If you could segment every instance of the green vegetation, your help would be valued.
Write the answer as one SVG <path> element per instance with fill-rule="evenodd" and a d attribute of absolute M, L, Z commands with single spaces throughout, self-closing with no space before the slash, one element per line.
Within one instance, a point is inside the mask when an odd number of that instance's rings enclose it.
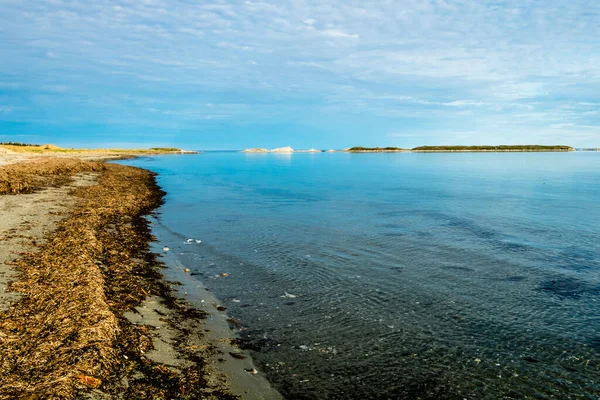
<path fill-rule="evenodd" d="M 0 145 L 15 146 L 29 146 L 38 147 L 41 145 L 35 144 L 24 143 L 18 142 L 0 142 Z"/>
<path fill-rule="evenodd" d="M 497 146 L 422 146 L 411 149 L 413 151 L 489 151 L 522 151 L 526 152 L 547 151 L 573 151 L 573 147 L 562 145 L 545 146 L 543 145 L 499 145 Z"/>
<path fill-rule="evenodd" d="M 150 148 L 150 150 L 159 151 L 167 151 L 172 152 L 181 151 L 181 149 L 177 148 L 162 148 L 159 147 L 155 148 Z"/>
<path fill-rule="evenodd" d="M 375 147 L 371 148 L 367 147 L 356 146 L 348 149 L 346 149 L 346 151 L 351 152 L 396 152 L 405 151 L 401 148 L 397 147 Z"/>

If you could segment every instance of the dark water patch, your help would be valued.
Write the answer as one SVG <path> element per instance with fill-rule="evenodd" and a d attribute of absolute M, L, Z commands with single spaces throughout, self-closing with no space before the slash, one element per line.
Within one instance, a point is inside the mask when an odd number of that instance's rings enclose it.
<path fill-rule="evenodd" d="M 600 261 L 600 254 L 598 251 L 590 249 L 586 249 L 578 247 L 571 246 L 563 249 L 559 252 L 562 257 L 570 258 L 587 261 Z"/>
<path fill-rule="evenodd" d="M 503 281 L 512 282 L 520 282 L 524 281 L 528 279 L 528 277 L 524 276 L 509 276 L 507 277 L 502 279 Z"/>
<path fill-rule="evenodd" d="M 384 232 L 386 233 L 382 233 L 381 236 L 388 237 L 393 237 L 398 238 L 407 236 L 405 235 L 407 234 L 400 232 Z"/>
<path fill-rule="evenodd" d="M 402 229 L 406 227 L 406 225 L 404 224 L 390 223 L 386 223 L 384 224 L 380 224 L 379 227 L 386 229 Z"/>
<path fill-rule="evenodd" d="M 449 265 L 447 266 L 443 266 L 441 267 L 442 269 L 459 271 L 466 272 L 472 272 L 475 270 L 473 269 L 468 267 L 456 265 Z"/>
<path fill-rule="evenodd" d="M 389 217 L 395 217 L 407 215 L 407 211 L 385 211 L 381 212 L 378 212 L 377 214 L 378 216 Z"/>
<path fill-rule="evenodd" d="M 520 253 L 535 250 L 533 247 L 519 243 L 515 242 L 502 240 L 497 240 L 499 241 L 494 241 L 493 246 L 501 251 L 510 252 Z"/>
<path fill-rule="evenodd" d="M 506 236 L 497 231 L 483 226 L 471 220 L 453 215 L 439 212 L 427 211 L 422 211 L 420 214 L 437 222 L 441 226 L 449 227 L 463 232 L 467 232 L 480 239 L 504 239 Z"/>
<path fill-rule="evenodd" d="M 587 343 L 593 348 L 597 350 L 600 350 L 600 336 L 597 336 L 592 338 Z"/>
<path fill-rule="evenodd" d="M 499 236 L 497 232 L 480 226 L 472 222 L 465 219 L 461 219 L 453 217 L 447 216 L 446 219 L 448 219 L 447 226 L 469 232 L 475 236 L 479 238 L 486 239 L 491 239 Z"/>
<path fill-rule="evenodd" d="M 549 293 L 564 299 L 572 299 L 576 300 L 580 298 L 584 295 L 594 295 L 592 296 L 600 295 L 600 285 L 593 285 L 579 279 L 568 277 L 557 277 L 552 279 L 548 279 L 544 281 L 538 286 L 538 290 L 540 291 Z"/>

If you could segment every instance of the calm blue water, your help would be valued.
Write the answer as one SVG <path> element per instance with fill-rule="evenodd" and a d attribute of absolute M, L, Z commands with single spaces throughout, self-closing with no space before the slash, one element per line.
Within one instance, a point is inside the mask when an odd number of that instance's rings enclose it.
<path fill-rule="evenodd" d="M 289 398 L 371 399 L 384 398 L 578 398 L 598 399 L 600 387 L 600 153 L 304 154 L 283 155 L 209 152 L 195 156 L 167 156 L 126 161 L 159 173 L 158 182 L 168 192 L 156 233 L 227 306 L 227 312 L 243 325 L 240 335 L 274 385 Z M 183 245 L 185 238 L 200 238 L 203 244 Z"/>

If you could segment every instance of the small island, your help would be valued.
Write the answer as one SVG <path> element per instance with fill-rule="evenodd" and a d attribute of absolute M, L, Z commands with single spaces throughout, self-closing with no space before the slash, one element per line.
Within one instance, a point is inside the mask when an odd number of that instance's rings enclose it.
<path fill-rule="evenodd" d="M 279 148 L 271 149 L 271 150 L 264 148 L 248 148 L 243 150 L 242 152 L 247 153 L 292 153 L 296 152 L 305 153 L 318 153 L 323 151 L 318 149 L 313 148 L 306 150 L 295 150 L 289 146 Z"/>
<path fill-rule="evenodd" d="M 421 146 L 410 149 L 405 149 L 397 147 L 367 147 L 357 146 L 345 149 L 342 151 L 353 153 L 364 153 L 405 152 L 567 152 L 576 150 L 573 147 L 564 145 L 483 145 L 479 146 Z"/>
<path fill-rule="evenodd" d="M 344 151 L 349 152 L 402 152 L 407 150 L 397 147 L 369 147 L 355 146 L 357 147 L 352 147 L 344 150 Z"/>
<path fill-rule="evenodd" d="M 574 151 L 573 147 L 562 145 L 501 145 L 493 146 L 483 145 L 481 146 L 422 146 L 414 148 L 410 151 L 417 152 L 561 152 Z"/>

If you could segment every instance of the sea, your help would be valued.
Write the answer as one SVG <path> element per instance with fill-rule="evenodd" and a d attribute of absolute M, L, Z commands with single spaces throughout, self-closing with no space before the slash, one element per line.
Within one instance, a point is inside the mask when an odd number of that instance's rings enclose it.
<path fill-rule="evenodd" d="M 600 152 L 539 153 L 324 153 L 262 154 L 208 151 L 195 155 L 144 157 L 121 162 L 155 171 L 158 183 L 167 193 L 153 228 L 156 236 L 225 307 L 243 347 L 249 350 L 257 367 L 286 399 L 600 399 Z"/>

